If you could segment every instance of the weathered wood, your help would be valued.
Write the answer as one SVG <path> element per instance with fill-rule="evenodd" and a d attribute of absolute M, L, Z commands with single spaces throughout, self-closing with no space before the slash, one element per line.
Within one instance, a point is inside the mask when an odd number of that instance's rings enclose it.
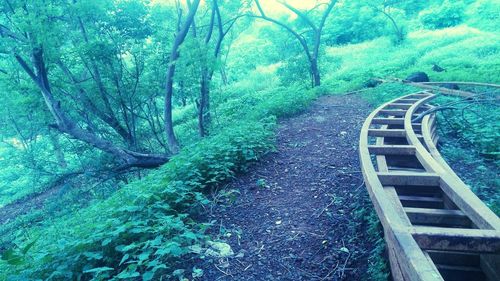
<path fill-rule="evenodd" d="M 411 107 L 412 103 L 403 103 L 399 102 L 397 103 L 392 103 L 387 107 L 394 108 L 403 109 L 407 109 Z"/>
<path fill-rule="evenodd" d="M 373 118 L 371 124 L 399 124 L 404 125 L 404 118 Z"/>
<path fill-rule="evenodd" d="M 371 154 L 380 155 L 414 155 L 416 150 L 413 146 L 399 145 L 371 145 L 369 146 L 368 147 L 369 151 Z"/>
<path fill-rule="evenodd" d="M 386 233 L 385 237 L 389 245 L 395 249 L 390 251 L 396 254 L 397 262 L 399 270 L 403 275 L 404 280 L 441 280 L 439 273 L 433 264 L 426 259 L 423 253 L 415 242 L 408 233 L 398 231 L 394 234 L 394 229 L 402 226 L 405 224 L 401 218 L 394 210 L 393 206 L 387 197 L 386 193 L 377 177 L 368 148 L 368 132 L 371 125 L 371 121 L 378 113 L 378 111 L 388 105 L 385 104 L 375 111 L 371 113 L 365 122 L 361 130 L 361 136 L 359 148 L 360 158 L 363 175 L 369 194 Z M 424 272 L 423 276 L 420 272 Z"/>
<path fill-rule="evenodd" d="M 369 129 L 368 132 L 368 136 L 383 137 L 399 137 L 404 138 L 406 135 L 406 131 L 403 129 Z"/>
<path fill-rule="evenodd" d="M 453 252 L 449 251 L 428 250 L 426 251 L 430 256 L 435 264 L 449 265 L 456 266 L 463 266 L 480 267 L 480 255 L 475 253 L 460 252 L 454 251 Z"/>
<path fill-rule="evenodd" d="M 413 237 L 422 249 L 457 251 L 483 253 L 500 254 L 500 233 L 494 230 L 474 229 L 452 228 L 432 227 L 418 226 L 410 230 Z"/>
<path fill-rule="evenodd" d="M 435 144 L 438 137 L 434 115 L 426 115 L 420 123 L 412 123 L 412 119 L 421 112 L 430 108 L 426 103 L 436 96 L 431 93 L 425 92 L 405 96 L 383 105 L 369 115 L 362 128 L 359 148 L 362 171 L 369 194 L 384 229 L 391 269 L 396 280 L 440 280 L 467 276 L 470 271 L 497 281 L 499 267 L 492 256 L 484 253 L 498 253 L 500 235 L 498 219 L 462 182 L 451 169 L 445 168 L 446 161 L 441 162 L 433 157 L 438 154 Z M 471 264 L 443 263 L 448 257 L 452 260 L 453 256 L 458 256 L 462 259 L 475 258 L 476 262 Z M 481 259 L 481 267 L 477 262 L 478 253 L 488 258 Z M 377 171 L 371 159 L 375 155 Z M 380 114 L 386 114 L 389 118 L 381 118 Z M 375 145 L 367 144 L 375 139 Z"/>
<path fill-rule="evenodd" d="M 421 142 L 413 130 L 407 130 L 407 139 L 408 143 L 415 146 L 417 151 L 416 155 L 418 159 L 427 171 L 436 173 L 441 176 L 440 186 L 452 202 L 468 216 L 476 226 L 480 228 L 500 230 L 500 219 L 475 195 L 470 190 L 452 171 L 445 168 L 442 164 L 435 160 L 431 154 L 427 150 L 425 140 Z M 409 108 L 405 117 L 405 128 L 411 128 L 413 114 L 418 107 L 435 97 L 429 96 L 417 102 Z"/>
<path fill-rule="evenodd" d="M 411 169 L 421 171 L 425 171 L 418 161 L 415 160 L 417 159 L 415 155 L 386 155 L 387 164 L 391 167 L 393 171 L 395 167 L 400 169 L 398 170 L 405 171 L 401 169 Z"/>
<path fill-rule="evenodd" d="M 437 265 L 438 270 L 442 274 L 446 281 L 470 281 L 468 280 L 480 281 L 487 280 L 485 275 L 480 268 L 476 267 L 455 266 L 443 265 Z"/>
<path fill-rule="evenodd" d="M 379 114 L 382 114 L 392 116 L 400 117 L 405 115 L 406 114 L 406 110 L 401 110 L 389 109 L 379 110 Z"/>
<path fill-rule="evenodd" d="M 461 85 L 474 86 L 482 86 L 487 87 L 500 88 L 500 85 L 496 84 L 486 83 L 468 82 L 458 81 L 453 81 L 449 82 L 420 82 L 421 84 L 428 85 L 434 85 L 453 84 Z"/>
<path fill-rule="evenodd" d="M 418 225 L 431 225 L 453 227 L 460 227 L 469 228 L 471 225 L 471 221 L 463 212 L 459 210 L 437 209 L 407 207 L 406 207 L 405 206 L 404 210 L 412 223 Z"/>
<path fill-rule="evenodd" d="M 386 173 L 378 172 L 377 175 L 382 185 L 395 185 L 400 186 L 404 185 L 419 186 L 439 186 L 440 178 L 437 174 L 431 173 L 402 172 L 393 171 L 393 172 Z"/>
<path fill-rule="evenodd" d="M 399 199 L 401 200 L 403 206 L 405 207 L 426 208 L 431 208 L 438 209 L 443 207 L 444 205 L 443 199 L 438 197 L 420 196 L 399 195 Z"/>

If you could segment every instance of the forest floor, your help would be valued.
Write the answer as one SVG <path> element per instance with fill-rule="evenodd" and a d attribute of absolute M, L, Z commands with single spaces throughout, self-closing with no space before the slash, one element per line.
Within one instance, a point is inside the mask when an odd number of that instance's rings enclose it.
<path fill-rule="evenodd" d="M 46 200 L 56 197 L 60 190 L 62 186 L 57 186 L 41 192 L 31 194 L 15 201 L 4 206 L 0 208 L 0 225 L 8 222 L 20 216 L 28 213 L 33 210 L 42 208 Z"/>
<path fill-rule="evenodd" d="M 366 229 L 355 214 L 356 209 L 363 207 L 362 194 L 365 190 L 358 160 L 358 139 L 361 126 L 371 109 L 368 104 L 357 96 L 326 96 L 315 101 L 304 114 L 280 122 L 277 137 L 277 151 L 268 155 L 249 169 L 248 173 L 235 179 L 224 188 L 225 203 L 216 205 L 207 219 L 215 224 L 212 235 L 219 235 L 222 241 L 229 244 L 234 254 L 227 258 L 207 258 L 195 262 L 196 266 L 204 271 L 202 280 L 360 280 L 368 268 L 367 259 L 372 246 L 367 242 Z M 235 192 L 240 193 L 236 198 L 227 195 Z M 215 198 L 218 202 L 223 196 L 219 194 Z"/>

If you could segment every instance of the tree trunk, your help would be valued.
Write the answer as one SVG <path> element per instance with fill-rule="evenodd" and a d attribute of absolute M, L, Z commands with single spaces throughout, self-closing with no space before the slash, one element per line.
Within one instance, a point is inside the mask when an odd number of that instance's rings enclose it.
<path fill-rule="evenodd" d="M 67 163 L 65 159 L 64 153 L 60 145 L 58 135 L 55 134 L 51 132 L 49 132 L 49 137 L 51 141 L 54 151 L 57 161 L 60 167 L 64 169 L 67 168 Z"/>
<path fill-rule="evenodd" d="M 318 67 L 317 58 L 312 58 L 311 62 L 310 63 L 310 68 L 312 79 L 312 83 L 313 87 L 316 87 L 321 85 L 321 81 L 320 72 Z"/>
<path fill-rule="evenodd" d="M 199 135 L 202 137 L 206 136 L 208 133 L 207 127 L 209 126 L 210 122 L 209 101 L 210 81 L 208 74 L 205 68 L 203 71 L 200 88 L 200 99 L 198 111 L 198 119 Z"/>
<path fill-rule="evenodd" d="M 179 47 L 184 41 L 192 23 L 198 7 L 201 0 L 196 0 L 191 4 L 189 13 L 187 16 L 186 20 L 176 36 L 174 41 L 170 55 L 166 78 L 166 92 L 164 113 L 165 117 L 165 128 L 167 139 L 167 144 L 171 153 L 176 155 L 179 151 L 180 147 L 173 128 L 172 111 L 173 83 L 174 83 L 173 79 L 175 74 L 176 61 L 179 57 Z"/>
<path fill-rule="evenodd" d="M 73 138 L 84 142 L 100 150 L 113 155 L 120 164 L 122 168 L 137 167 L 151 168 L 156 167 L 167 162 L 169 158 L 163 155 L 151 154 L 145 154 L 131 151 L 118 147 L 113 143 L 100 137 L 94 133 L 83 129 L 75 122 L 62 110 L 60 101 L 56 100 L 52 93 L 49 84 L 47 72 L 43 57 L 43 50 L 40 46 L 33 49 L 33 64 L 35 71 L 16 53 L 15 58 L 24 70 L 36 84 L 40 90 L 45 103 L 56 123 L 53 127 L 57 128 L 60 132 L 65 133 Z"/>

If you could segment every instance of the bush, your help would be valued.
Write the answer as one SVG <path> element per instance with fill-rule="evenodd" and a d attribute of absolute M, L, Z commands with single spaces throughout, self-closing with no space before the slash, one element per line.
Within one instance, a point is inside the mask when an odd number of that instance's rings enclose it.
<path fill-rule="evenodd" d="M 496 1 L 488 0 L 478 0 L 469 6 L 466 12 L 467 18 L 468 18 L 467 23 L 471 26 L 479 28 L 489 31 L 496 32 L 500 23 L 500 13 L 497 11 L 500 11 L 500 2 Z"/>
<path fill-rule="evenodd" d="M 419 16 L 421 22 L 424 27 L 428 29 L 440 29 L 448 27 L 456 26 L 463 22 L 464 18 L 464 12 L 465 8 L 463 4 L 457 3 L 456 2 L 452 3 L 447 0 L 441 6 L 437 7 L 433 7 L 420 13 Z"/>

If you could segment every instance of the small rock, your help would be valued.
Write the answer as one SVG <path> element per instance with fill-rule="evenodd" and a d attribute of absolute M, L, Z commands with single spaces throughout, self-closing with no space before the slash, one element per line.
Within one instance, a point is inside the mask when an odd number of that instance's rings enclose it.
<path fill-rule="evenodd" d="M 407 81 L 414 82 L 428 82 L 430 81 L 428 75 L 424 72 L 416 72 L 414 73 L 413 73 L 407 77 L 406 78 L 405 80 Z"/>

